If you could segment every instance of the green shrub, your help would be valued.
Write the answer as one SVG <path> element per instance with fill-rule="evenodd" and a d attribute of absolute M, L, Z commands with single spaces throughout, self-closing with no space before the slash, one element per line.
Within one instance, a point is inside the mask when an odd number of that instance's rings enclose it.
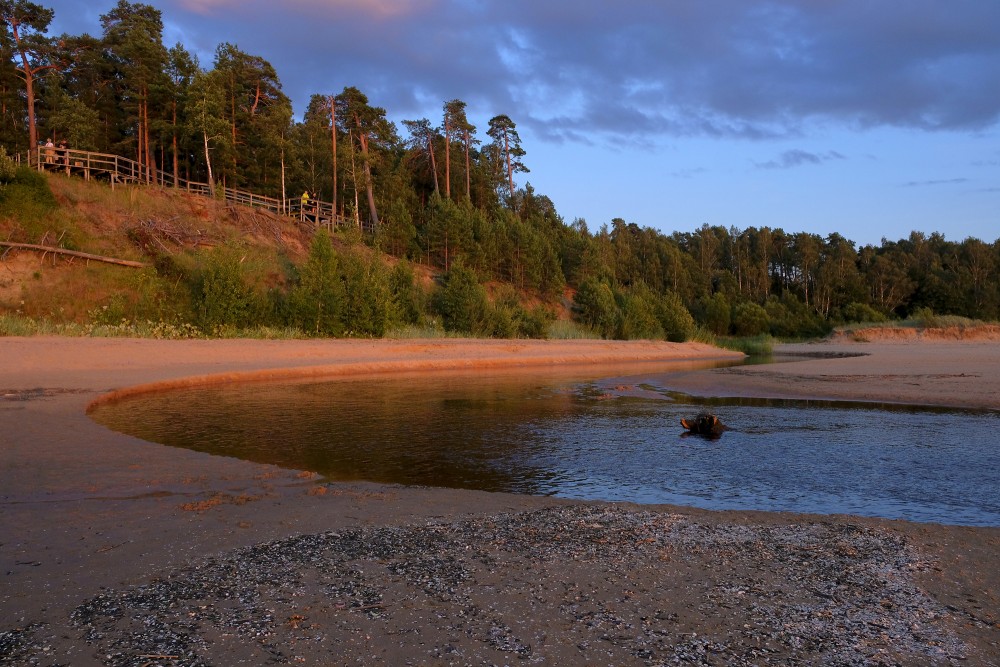
<path fill-rule="evenodd" d="M 757 336 L 768 332 L 769 320 L 766 310 L 760 305 L 750 302 L 742 302 L 733 307 L 732 326 L 734 333 L 738 336 Z"/>
<path fill-rule="evenodd" d="M 555 314 L 549 309 L 540 305 L 528 310 L 522 309 L 520 313 L 519 328 L 519 335 L 528 338 L 548 338 L 551 327 L 555 320 Z"/>
<path fill-rule="evenodd" d="M 492 304 L 487 305 L 485 325 L 479 333 L 498 338 L 543 338 L 547 336 L 549 324 L 554 320 L 554 314 L 541 304 L 529 310 L 524 307 L 513 287 L 506 285 L 499 289 Z"/>
<path fill-rule="evenodd" d="M 605 338 L 613 338 L 617 332 L 618 314 L 618 308 L 613 291 L 606 281 L 588 277 L 579 287 L 574 297 L 573 310 L 576 319 Z"/>
<path fill-rule="evenodd" d="M 856 302 L 853 302 L 843 307 L 840 312 L 840 319 L 846 323 L 878 323 L 887 321 L 886 316 L 873 308 L 870 305 Z"/>
<path fill-rule="evenodd" d="M 484 323 L 480 332 L 490 337 L 511 339 L 519 337 L 518 315 L 517 308 L 503 303 L 487 304 L 485 314 Z"/>
<path fill-rule="evenodd" d="M 619 290 L 615 295 L 619 313 L 618 324 L 615 337 L 623 340 L 646 339 L 660 339 L 664 338 L 663 329 L 657 316 L 657 299 L 645 285 L 639 285 L 627 290 Z"/>
<path fill-rule="evenodd" d="M 817 337 L 825 335 L 829 332 L 830 326 L 824 319 L 793 294 L 787 292 L 779 298 L 773 295 L 765 302 L 764 307 L 768 317 L 770 333 L 774 336 L 780 338 L 798 338 Z"/>
<path fill-rule="evenodd" d="M 0 187 L 0 217 L 8 217 L 16 219 L 26 231 L 30 240 L 34 241 L 51 228 L 52 212 L 58 209 L 58 204 L 49 186 L 46 176 L 25 166 L 16 168 L 13 180 Z"/>
<path fill-rule="evenodd" d="M 8 155 L 5 147 L 0 145 L 0 185 L 12 182 L 16 176 L 18 167 L 16 162 Z"/>
<path fill-rule="evenodd" d="M 674 342 L 684 342 L 692 336 L 696 327 L 694 319 L 679 297 L 675 292 L 669 291 L 660 296 L 657 313 L 658 318 L 667 340 Z"/>
<path fill-rule="evenodd" d="M 208 254 L 197 296 L 200 320 L 204 329 L 219 332 L 223 335 L 226 327 L 242 328 L 255 324 L 260 312 L 260 300 L 248 278 L 244 265 L 245 256 L 241 257 L 237 247 L 226 246 L 214 250 Z"/>
<path fill-rule="evenodd" d="M 939 320 L 935 315 L 932 309 L 928 307 L 921 307 L 914 310 L 907 319 L 907 322 L 913 326 L 928 328 L 934 328 L 940 326 Z"/>
<path fill-rule="evenodd" d="M 385 335 L 392 323 L 398 320 L 387 268 L 378 258 L 366 258 L 355 252 L 351 252 L 341 255 L 344 286 L 344 325 L 348 335 L 378 337 Z"/>
<path fill-rule="evenodd" d="M 729 332 L 731 321 L 731 313 L 730 304 L 722 293 L 717 293 L 703 300 L 703 324 L 708 330 L 717 335 L 725 335 Z"/>
<path fill-rule="evenodd" d="M 572 320 L 559 319 L 555 319 L 547 325 L 544 337 L 549 339 L 558 340 L 595 339 L 600 339 L 601 335 L 588 327 Z"/>
<path fill-rule="evenodd" d="M 398 325 L 410 325 L 419 323 L 425 314 L 427 297 L 415 282 L 414 272 L 408 263 L 400 260 L 391 270 L 389 276 L 390 287 L 395 306 L 395 313 Z"/>
<path fill-rule="evenodd" d="M 475 273 L 460 262 L 456 262 L 444 276 L 442 285 L 435 294 L 434 304 L 437 311 L 441 316 L 446 330 L 473 334 L 481 332 L 485 321 L 487 307 L 486 292 Z"/>
<path fill-rule="evenodd" d="M 320 230 L 314 237 L 307 261 L 301 270 L 297 283 L 288 293 L 285 318 L 289 324 L 314 335 L 337 336 L 344 332 L 345 290 L 338 261 L 326 230 Z"/>

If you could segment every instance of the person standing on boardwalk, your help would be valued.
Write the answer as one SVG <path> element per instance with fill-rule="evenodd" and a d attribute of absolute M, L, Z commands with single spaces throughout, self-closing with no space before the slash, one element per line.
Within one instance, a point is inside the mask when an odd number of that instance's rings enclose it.
<path fill-rule="evenodd" d="M 45 147 L 45 160 L 46 164 L 53 164 L 55 156 L 55 146 L 51 138 L 47 138 L 44 145 Z"/>
<path fill-rule="evenodd" d="M 308 190 L 305 190 L 301 197 L 301 204 L 300 215 L 302 220 L 305 220 L 306 214 L 310 199 L 310 194 Z"/>

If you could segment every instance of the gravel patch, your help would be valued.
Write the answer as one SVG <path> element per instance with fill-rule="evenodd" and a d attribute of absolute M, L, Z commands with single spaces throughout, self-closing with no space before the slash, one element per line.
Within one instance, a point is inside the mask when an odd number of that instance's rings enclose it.
<path fill-rule="evenodd" d="M 966 649 L 948 630 L 949 613 L 914 584 L 913 573 L 928 567 L 898 534 L 850 524 L 820 522 L 781 526 L 699 523 L 691 517 L 615 506 L 571 505 L 541 510 L 401 527 L 366 527 L 290 538 L 238 550 L 166 573 L 142 586 L 105 592 L 76 608 L 71 618 L 89 652 L 102 664 L 134 667 L 280 664 L 455 665 L 570 664 L 603 665 L 961 665 Z M 34 645 L 31 627 L 0 635 L 0 664 L 63 664 Z"/>

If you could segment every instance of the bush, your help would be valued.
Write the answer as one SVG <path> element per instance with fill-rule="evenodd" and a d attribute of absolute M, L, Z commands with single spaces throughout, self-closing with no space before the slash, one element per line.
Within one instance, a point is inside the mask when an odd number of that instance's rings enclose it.
<path fill-rule="evenodd" d="M 935 315 L 932 309 L 927 307 L 919 307 L 914 310 L 907 319 L 907 322 L 917 327 L 932 328 L 940 326 L 939 320 Z"/>
<path fill-rule="evenodd" d="M 557 340 L 596 339 L 602 338 L 601 336 L 589 328 L 572 320 L 560 319 L 554 319 L 547 327 L 543 337 Z"/>
<path fill-rule="evenodd" d="M 5 147 L 0 145 L 0 184 L 6 184 L 12 182 L 16 176 L 18 167 L 16 162 L 8 155 Z"/>
<path fill-rule="evenodd" d="M 675 292 L 669 291 L 661 296 L 658 306 L 658 317 L 664 333 L 667 340 L 674 342 L 684 342 L 692 336 L 696 328 L 694 319 L 679 297 Z"/>
<path fill-rule="evenodd" d="M 486 323 L 482 333 L 496 338 L 547 338 L 549 325 L 556 318 L 551 311 L 540 305 L 528 311 L 519 300 L 517 292 L 510 285 L 504 285 L 497 293 L 493 303 L 488 306 L 486 314 Z"/>
<path fill-rule="evenodd" d="M 592 329 L 605 338 L 612 338 L 616 334 L 618 317 L 618 309 L 612 289 L 605 281 L 589 278 L 582 283 L 574 296 L 573 311 L 577 320 Z"/>
<path fill-rule="evenodd" d="M 542 306 L 537 306 L 529 310 L 521 309 L 519 324 L 519 335 L 528 338 L 545 338 L 549 337 L 550 329 L 556 318 L 555 314 L 550 310 Z"/>
<path fill-rule="evenodd" d="M 24 227 L 30 237 L 41 236 L 43 232 L 51 228 L 52 212 L 58 209 L 58 204 L 49 186 L 46 176 L 28 167 L 22 166 L 16 169 L 13 179 L 0 188 L 0 216 L 14 218 Z"/>
<path fill-rule="evenodd" d="M 389 276 L 389 282 L 395 306 L 395 313 L 398 323 L 404 325 L 418 324 L 422 319 L 426 310 L 426 295 L 416 284 L 413 270 L 406 261 L 400 261 L 392 269 Z"/>
<path fill-rule="evenodd" d="M 853 302 L 843 307 L 840 312 L 840 317 L 843 322 L 848 323 L 877 323 L 887 321 L 887 317 L 869 305 L 857 302 Z"/>
<path fill-rule="evenodd" d="M 729 303 L 722 293 L 716 293 L 703 301 L 703 315 L 704 319 L 703 324 L 708 330 L 717 335 L 725 335 L 729 332 L 731 321 L 731 312 Z"/>
<path fill-rule="evenodd" d="M 442 285 L 437 292 L 434 299 L 435 308 L 442 317 L 445 329 L 472 334 L 481 332 L 485 323 L 487 305 L 486 294 L 475 273 L 460 262 L 456 262 L 444 276 Z"/>
<path fill-rule="evenodd" d="M 313 239 L 308 260 L 301 270 L 298 281 L 288 294 L 286 318 L 289 324 L 314 335 L 337 336 L 343 334 L 344 324 L 345 292 L 337 258 L 326 230 L 320 230 Z"/>
<path fill-rule="evenodd" d="M 394 301 L 387 268 L 379 259 L 371 259 L 354 252 L 343 254 L 342 259 L 344 290 L 344 325 L 348 335 L 382 337 L 397 319 Z"/>
<path fill-rule="evenodd" d="M 241 257 L 236 247 L 224 247 L 212 251 L 209 255 L 198 291 L 199 313 L 202 326 L 206 330 L 216 330 L 227 327 L 246 327 L 254 323 L 260 313 L 260 302 L 254 289 L 247 279 L 244 263 L 245 257 Z"/>
<path fill-rule="evenodd" d="M 751 302 L 742 302 L 733 307 L 732 328 L 737 336 L 755 336 L 768 332 L 769 320 L 767 312 L 762 306 Z"/>
<path fill-rule="evenodd" d="M 618 323 L 616 337 L 624 340 L 643 339 L 660 339 L 664 337 L 663 329 L 657 316 L 657 299 L 645 285 L 640 285 L 626 291 L 619 291 L 615 296 L 619 311 Z"/>
<path fill-rule="evenodd" d="M 764 308 L 768 316 L 770 333 L 774 336 L 780 338 L 801 338 L 817 336 L 822 336 L 829 332 L 830 328 L 824 319 L 809 308 L 797 297 L 790 293 L 785 293 L 781 298 L 771 295 L 765 303 Z"/>

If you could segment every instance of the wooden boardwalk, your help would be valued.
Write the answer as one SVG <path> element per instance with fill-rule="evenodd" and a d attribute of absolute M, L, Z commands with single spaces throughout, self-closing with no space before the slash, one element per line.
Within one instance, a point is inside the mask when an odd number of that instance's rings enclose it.
<path fill-rule="evenodd" d="M 87 180 L 104 180 L 110 182 L 112 189 L 121 184 L 150 185 L 174 188 L 205 197 L 212 197 L 212 189 L 209 184 L 174 177 L 165 172 L 143 166 L 134 160 L 120 156 L 66 148 L 41 146 L 28 153 L 27 163 L 40 171 L 63 172 L 68 175 L 81 177 Z M 215 197 L 232 204 L 267 210 L 279 215 L 283 215 L 315 229 L 322 227 L 332 231 L 339 227 L 360 226 L 362 230 L 370 233 L 374 231 L 368 223 L 337 214 L 332 203 L 313 199 L 303 200 L 301 196 L 284 199 L 269 197 L 248 191 L 215 185 Z"/>

